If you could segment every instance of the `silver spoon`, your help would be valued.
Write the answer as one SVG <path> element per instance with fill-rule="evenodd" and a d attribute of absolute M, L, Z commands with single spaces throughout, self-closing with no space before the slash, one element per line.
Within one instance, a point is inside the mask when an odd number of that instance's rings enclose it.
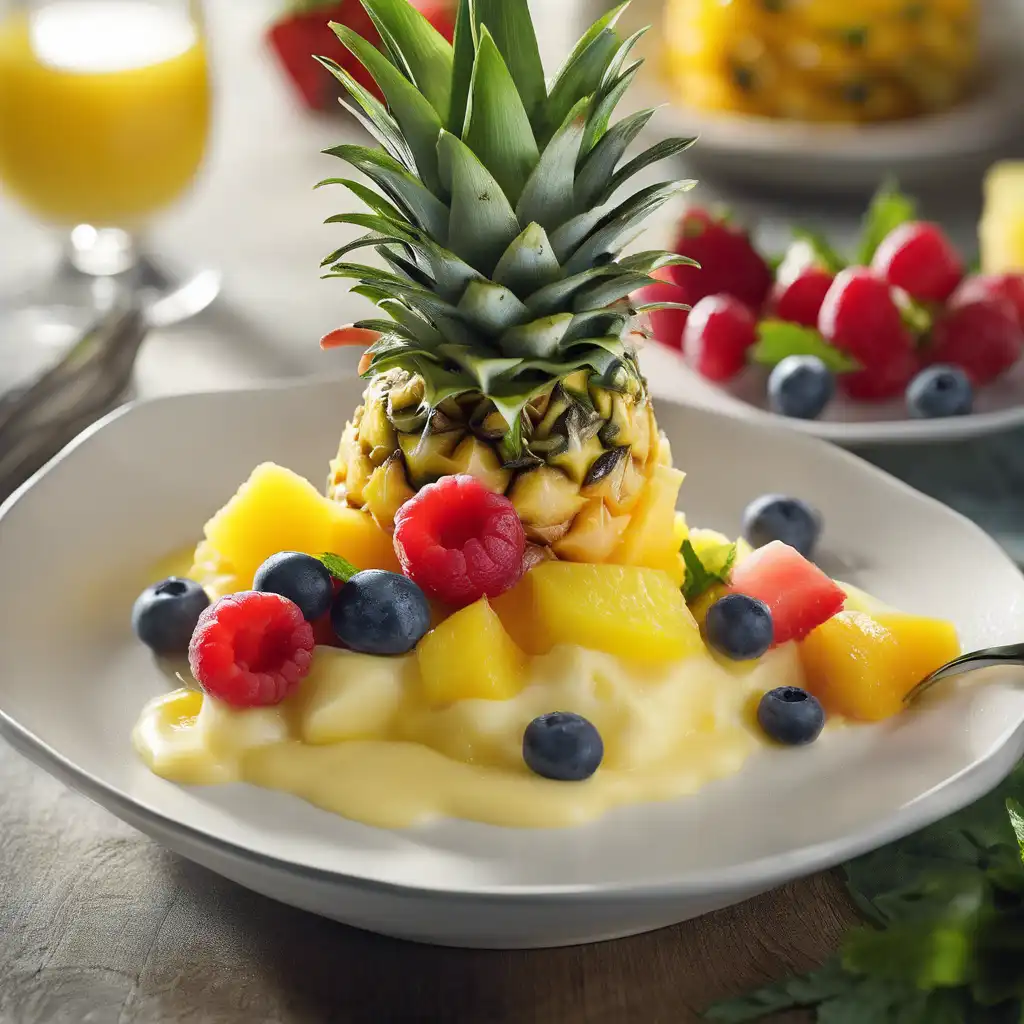
<path fill-rule="evenodd" d="M 918 683 L 904 698 L 905 703 L 910 704 L 940 681 L 958 676 L 973 671 L 991 667 L 1013 665 L 1024 666 L 1024 643 L 1010 645 L 979 650 L 962 655 L 945 664 Z"/>

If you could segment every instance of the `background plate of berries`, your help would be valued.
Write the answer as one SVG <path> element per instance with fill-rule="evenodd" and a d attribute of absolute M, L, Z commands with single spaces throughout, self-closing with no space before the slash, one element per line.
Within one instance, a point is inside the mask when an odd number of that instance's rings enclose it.
<path fill-rule="evenodd" d="M 650 334 L 660 343 L 646 350 L 648 375 L 662 392 L 748 419 L 783 418 L 789 426 L 841 444 L 929 442 L 982 435 L 1024 424 L 1024 273 L 976 273 L 950 242 L 940 225 L 917 219 L 914 201 L 889 183 L 877 192 L 865 215 L 856 252 L 840 253 L 822 235 L 795 227 L 790 248 L 778 257 L 759 252 L 747 231 L 703 209 L 689 209 L 680 219 L 672 248 L 700 263 L 702 267 L 679 266 L 656 272 L 663 280 L 638 294 L 643 301 L 674 301 L 692 306 L 691 311 L 665 310 L 651 314 Z"/>
<path fill-rule="evenodd" d="M 252 615 L 282 639 L 280 679 L 251 679 L 253 686 L 290 685 L 315 640 L 308 622 L 332 602 L 331 583 L 314 559 L 272 559 L 258 568 L 260 590 L 202 611 L 206 598 L 182 581 L 142 590 L 164 575 L 163 559 L 194 548 L 198 529 L 258 463 L 272 461 L 310 479 L 320 478 L 337 445 L 339 424 L 364 391 L 361 381 L 349 380 L 179 396 L 128 406 L 87 432 L 2 507 L 0 570 L 11 583 L 0 596 L 0 735 L 42 767 L 172 850 L 263 894 L 359 927 L 427 942 L 496 947 L 537 947 L 600 940 L 656 928 L 724 906 L 907 834 L 972 802 L 998 782 L 1019 758 L 1024 740 L 1024 693 L 1012 675 L 998 668 L 984 685 L 945 686 L 909 713 L 862 727 L 835 730 L 827 742 L 759 751 L 750 765 L 683 798 L 616 808 L 598 820 L 561 828 L 513 828 L 442 818 L 408 828 L 370 827 L 283 793 L 236 782 L 209 786 L 177 785 L 153 774 L 132 750 L 131 734 L 141 706 L 177 682 L 148 649 L 179 645 L 198 614 L 206 625 L 193 636 L 199 674 L 222 673 L 225 630 L 252 629 Z M 692 522 L 757 537 L 742 511 L 756 495 L 800 494 L 821 513 L 816 559 L 824 570 L 896 606 L 954 621 L 965 650 L 1020 640 L 1024 579 L 992 540 L 971 522 L 838 448 L 795 433 L 664 401 L 657 412 L 678 464 L 687 468 L 685 507 Z M 359 607 L 333 600 L 331 625 L 344 631 Z M 408 557 L 422 540 L 415 523 L 398 538 Z M 295 518 L 296 501 L 282 498 L 274 522 Z M 424 624 L 413 604 L 405 621 L 419 636 Z M 542 765 L 542 736 L 532 763 Z"/>

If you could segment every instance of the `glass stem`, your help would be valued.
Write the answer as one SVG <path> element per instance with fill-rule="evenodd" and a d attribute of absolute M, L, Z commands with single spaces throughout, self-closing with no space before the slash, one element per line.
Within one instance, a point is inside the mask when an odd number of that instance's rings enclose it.
<path fill-rule="evenodd" d="M 131 235 L 119 228 L 97 228 L 87 224 L 80 224 L 70 232 L 65 253 L 67 262 L 78 272 L 89 277 L 111 277 L 123 274 L 138 266 L 139 256 L 135 241 Z"/>

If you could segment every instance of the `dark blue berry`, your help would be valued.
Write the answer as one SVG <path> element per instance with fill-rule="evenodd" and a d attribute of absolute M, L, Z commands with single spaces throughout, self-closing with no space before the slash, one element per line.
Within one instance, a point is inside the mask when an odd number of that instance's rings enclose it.
<path fill-rule="evenodd" d="M 764 495 L 751 502 L 745 510 L 743 518 L 743 536 L 753 547 L 757 548 L 778 540 L 794 548 L 807 559 L 811 557 L 821 531 L 821 522 L 819 513 L 802 500 L 781 495 Z"/>
<path fill-rule="evenodd" d="M 758 722 L 766 734 L 777 742 L 787 745 L 806 745 L 817 739 L 825 724 L 825 712 L 817 699 L 806 691 L 797 687 L 780 687 L 767 692 L 760 701 L 757 713 Z"/>
<path fill-rule="evenodd" d="M 569 712 L 552 712 L 534 719 L 526 728 L 523 739 L 523 757 L 526 764 L 533 772 L 545 778 L 560 781 L 584 781 L 595 773 L 603 760 L 604 748 L 602 738 L 594 725 L 580 715 Z"/>
<path fill-rule="evenodd" d="M 740 661 L 756 659 L 768 651 L 774 641 L 774 627 L 770 609 L 763 601 L 741 594 L 728 594 L 714 603 L 707 612 L 705 626 L 708 642 L 717 651 L 732 660 Z"/>
<path fill-rule="evenodd" d="M 298 606 L 306 621 L 314 622 L 330 610 L 334 595 L 332 575 L 319 559 L 299 552 L 283 551 L 273 555 L 260 566 L 254 577 L 252 590 L 277 594 L 290 600 Z"/>
<path fill-rule="evenodd" d="M 770 374 L 768 382 L 768 398 L 771 409 L 778 414 L 794 418 L 813 420 L 820 415 L 835 393 L 835 377 L 818 357 L 793 355 L 787 357 L 777 364 Z"/>
<path fill-rule="evenodd" d="M 411 651 L 430 628 L 431 610 L 423 591 L 413 582 L 404 576 L 383 570 L 366 570 L 356 574 L 339 590 L 331 608 L 331 623 L 337 637 L 349 648 L 364 653 L 382 655 L 399 655 Z"/>
<path fill-rule="evenodd" d="M 131 617 L 133 629 L 139 639 L 157 653 L 163 655 L 183 654 L 187 652 L 192 635 L 201 614 L 210 604 L 209 597 L 200 584 L 185 578 L 171 577 L 145 589 L 135 601 Z"/>
<path fill-rule="evenodd" d="M 971 413 L 973 405 L 973 390 L 970 380 L 962 369 L 953 366 L 935 365 L 922 370 L 909 384 L 906 394 L 907 407 L 911 416 L 917 418 L 934 418 L 967 415 Z"/>

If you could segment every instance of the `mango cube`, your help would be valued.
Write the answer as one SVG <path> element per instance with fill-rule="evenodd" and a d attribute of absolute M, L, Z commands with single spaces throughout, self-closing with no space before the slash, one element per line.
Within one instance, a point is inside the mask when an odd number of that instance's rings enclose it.
<path fill-rule="evenodd" d="M 377 525 L 368 513 L 346 507 L 323 496 L 308 481 L 289 470 L 271 463 L 266 463 L 257 467 L 226 505 L 205 526 L 205 536 L 210 545 L 233 570 L 244 587 L 249 585 L 257 569 L 268 556 L 282 550 L 293 550 L 316 555 L 327 551 L 342 555 L 359 568 L 380 568 L 396 570 L 398 565 L 390 536 Z"/>
<path fill-rule="evenodd" d="M 1015 272 L 1024 270 L 1024 161 L 1000 161 L 990 169 L 986 178 L 984 211 L 979 228 L 979 236 L 983 271 L 987 273 Z"/>
<path fill-rule="evenodd" d="M 511 635 L 530 653 L 545 653 L 558 644 L 570 644 L 613 654 L 628 660 L 658 662 L 678 660 L 703 652 L 704 648 L 697 625 L 687 608 L 678 585 L 668 573 L 645 567 L 546 561 L 532 568 L 515 588 L 495 600 L 495 608 Z"/>
<path fill-rule="evenodd" d="M 423 690 L 428 702 L 434 705 L 441 705 L 464 699 L 504 700 L 515 696 L 522 688 L 525 669 L 525 657 L 503 627 L 501 620 L 485 598 L 481 599 L 451 615 L 420 641 L 417 651 Z"/>
<path fill-rule="evenodd" d="M 950 622 L 887 611 L 875 611 L 871 615 L 858 611 L 843 611 L 813 630 L 799 646 L 807 689 L 820 699 L 827 711 L 858 720 L 875 721 L 891 717 L 903 709 L 903 699 L 921 679 L 960 654 L 960 646 L 954 626 Z"/>

